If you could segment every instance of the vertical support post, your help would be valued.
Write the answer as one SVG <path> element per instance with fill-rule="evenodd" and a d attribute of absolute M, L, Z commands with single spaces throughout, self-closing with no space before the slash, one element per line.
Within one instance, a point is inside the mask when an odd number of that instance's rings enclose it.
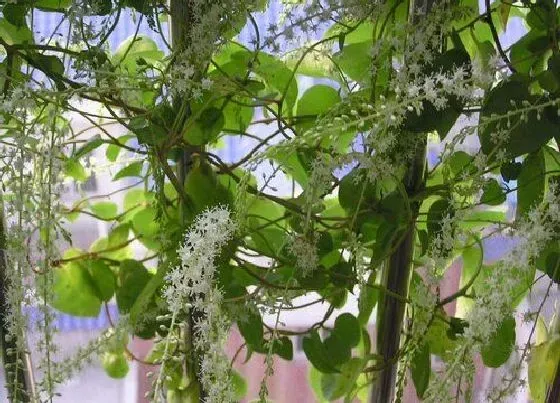
<path fill-rule="evenodd" d="M 379 370 L 378 377 L 374 383 L 370 399 L 370 403 L 390 403 L 395 399 L 396 378 L 398 363 L 398 354 L 401 343 L 401 336 L 406 308 L 406 304 L 412 272 L 412 265 L 416 232 L 415 226 L 413 224 L 400 240 L 394 251 L 384 264 L 382 281 L 384 287 L 391 293 L 382 293 L 379 298 L 376 327 L 377 337 L 377 352 L 383 359 L 383 369 Z M 409 163 L 403 183 L 408 195 L 414 194 L 425 185 L 426 159 L 427 135 L 416 144 L 413 158 Z M 428 13 L 434 5 L 435 0 L 411 0 L 409 4 L 409 20 L 413 25 L 418 22 L 419 17 Z M 415 223 L 419 211 L 420 203 L 414 203 L 410 206 L 413 220 Z M 397 298 L 393 295 L 398 295 L 402 298 Z"/>
<path fill-rule="evenodd" d="M 187 46 L 190 35 L 190 27 L 194 20 L 192 0 L 170 0 L 171 30 L 171 39 L 172 47 L 174 52 L 180 52 Z M 184 331 L 183 338 L 186 349 L 185 367 L 190 381 L 194 383 L 192 390 L 198 391 L 198 401 L 204 402 L 207 396 L 199 380 L 199 370 L 200 364 L 198 356 L 195 350 L 193 341 L 196 336 L 194 328 L 195 321 L 203 314 L 191 308 L 188 316 L 184 324 Z M 184 186 L 188 172 L 192 162 L 192 151 L 187 147 L 181 151 L 177 163 L 176 172 L 179 183 Z M 186 201 L 180 201 L 179 212 L 182 227 L 186 227 L 186 213 L 190 208 L 185 205 Z M 173 102 L 176 109 L 180 107 L 184 100 L 176 96 Z M 191 109 L 187 107 L 187 112 L 184 118 L 188 118 Z"/>

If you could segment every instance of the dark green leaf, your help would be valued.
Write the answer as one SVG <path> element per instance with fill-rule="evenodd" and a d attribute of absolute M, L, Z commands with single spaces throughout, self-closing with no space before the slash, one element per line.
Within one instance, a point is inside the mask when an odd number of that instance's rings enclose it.
<path fill-rule="evenodd" d="M 87 269 L 92 279 L 92 282 L 98 298 L 107 303 L 112 297 L 115 291 L 115 275 L 108 265 L 99 259 L 87 261 L 84 265 Z"/>
<path fill-rule="evenodd" d="M 515 321 L 513 317 L 507 317 L 500 325 L 495 333 L 490 340 L 489 343 L 482 347 L 481 352 L 482 360 L 487 367 L 498 368 L 507 361 L 515 345 Z"/>
<path fill-rule="evenodd" d="M 128 313 L 138 297 L 146 285 L 150 280 L 152 276 L 148 272 L 146 268 L 138 261 L 128 259 L 121 262 L 118 275 L 118 286 L 116 292 L 116 297 L 118 308 L 121 313 Z"/>
<path fill-rule="evenodd" d="M 289 361 L 293 359 L 293 346 L 292 342 L 288 336 L 282 336 L 274 341 L 273 348 L 273 353 L 276 354 L 282 358 Z"/>
<path fill-rule="evenodd" d="M 539 150 L 528 155 L 523 162 L 520 174 L 518 178 L 517 199 L 517 209 L 516 211 L 517 217 L 525 216 L 530 210 L 542 201 L 545 191 L 545 172 L 546 168 L 543 150 Z"/>
<path fill-rule="evenodd" d="M 315 368 L 320 371 L 324 373 L 333 373 L 337 371 L 330 362 L 329 355 L 329 351 L 327 351 L 321 340 L 317 331 L 313 330 L 310 334 L 306 335 L 303 340 L 303 349 L 308 359 Z"/>
<path fill-rule="evenodd" d="M 333 333 L 335 333 L 343 339 L 346 344 L 351 347 L 355 347 L 360 341 L 361 327 L 359 322 L 356 317 L 349 313 L 345 313 L 338 316 L 335 321 L 335 325 Z"/>
<path fill-rule="evenodd" d="M 428 386 L 431 372 L 431 362 L 429 344 L 425 343 L 416 352 L 413 357 L 411 364 L 411 374 L 418 398 L 422 399 L 425 392 Z"/>
<path fill-rule="evenodd" d="M 505 119 L 504 118 L 485 124 L 479 133 L 481 147 L 484 153 L 494 157 L 498 150 L 505 150 L 507 158 L 512 158 L 538 150 L 544 144 L 558 131 L 558 126 L 552 122 L 545 116 L 538 116 L 536 111 L 526 113 L 526 120 L 522 120 L 520 113 Z M 482 109 L 481 116 L 481 122 L 496 115 L 505 115 L 512 110 L 511 101 L 515 102 L 517 106 L 521 107 L 523 101 L 533 104 L 535 100 L 530 94 L 526 84 L 517 80 L 511 79 L 500 84 L 490 92 Z M 508 134 L 507 139 L 497 140 L 492 137 L 498 130 L 507 130 Z"/>
<path fill-rule="evenodd" d="M 370 317 L 372 312 L 378 301 L 378 289 L 376 288 L 366 286 L 362 287 L 358 300 L 358 307 L 359 311 L 358 318 L 359 323 L 363 326 L 367 326 Z M 375 280 L 376 276 L 374 271 L 372 271 L 369 276 L 366 284 L 371 285 L 375 284 Z"/>
<path fill-rule="evenodd" d="M 485 204 L 492 205 L 499 205 L 506 201 L 506 195 L 501 187 L 495 179 L 491 179 L 484 184 L 483 190 L 483 194 L 481 198 L 481 202 Z"/>
<path fill-rule="evenodd" d="M 244 319 L 237 322 L 238 328 L 241 334 L 244 338 L 249 347 L 256 351 L 262 351 L 264 344 L 263 324 L 261 316 L 257 312 L 251 311 L 247 311 Z"/>

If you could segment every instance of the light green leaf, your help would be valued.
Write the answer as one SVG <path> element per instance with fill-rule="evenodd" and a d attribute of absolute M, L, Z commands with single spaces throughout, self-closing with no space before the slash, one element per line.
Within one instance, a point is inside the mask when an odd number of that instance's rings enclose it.
<path fill-rule="evenodd" d="M 124 148 L 120 146 L 112 143 L 107 146 L 106 154 L 106 158 L 111 162 L 115 162 L 120 152 L 120 151 Z M 129 134 L 118 137 L 117 141 L 121 144 L 126 145 L 127 141 L 130 139 L 134 138 L 134 136 Z"/>
<path fill-rule="evenodd" d="M 54 272 L 54 280 L 53 291 L 54 297 L 52 303 L 53 307 L 65 313 L 77 316 L 87 316 L 94 317 L 98 315 L 101 307 L 101 301 L 99 297 L 92 278 L 87 268 L 75 261 L 71 261 L 57 268 Z M 63 254 L 65 259 L 73 258 L 82 254 L 81 250 L 75 249 L 69 249 Z"/>
<path fill-rule="evenodd" d="M 142 172 L 143 162 L 141 161 L 136 161 L 126 166 L 119 171 L 114 175 L 113 180 L 114 181 L 127 177 L 140 177 Z"/>
<path fill-rule="evenodd" d="M 529 357 L 528 376 L 530 395 L 531 399 L 536 403 L 544 403 L 546 398 L 547 389 L 554 379 L 555 373 L 560 363 L 560 336 L 556 335 L 545 343 L 532 346 Z"/>
<path fill-rule="evenodd" d="M 85 170 L 79 161 L 75 159 L 68 159 L 64 164 L 64 169 L 63 167 L 64 172 L 67 176 L 71 177 L 78 182 L 83 182 L 88 179 L 88 175 L 87 175 Z"/>
<path fill-rule="evenodd" d="M 341 398 L 350 394 L 355 387 L 358 378 L 365 366 L 366 360 L 359 358 L 353 358 L 341 366 L 339 374 L 323 374 L 321 378 L 321 386 L 322 394 L 327 400 L 332 401 Z"/>
<path fill-rule="evenodd" d="M 315 85 L 308 89 L 297 102 L 296 115 L 298 118 L 296 128 L 302 133 L 313 127 L 318 117 L 328 112 L 332 107 L 340 102 L 341 98 L 337 91 L 333 88 L 329 86 L 320 84 L 321 85 Z"/>
<path fill-rule="evenodd" d="M 113 202 L 106 201 L 104 202 L 99 202 L 91 205 L 90 208 L 93 214 L 95 214 L 99 219 L 104 220 L 114 220 L 117 215 L 118 209 L 117 205 Z"/>
<path fill-rule="evenodd" d="M 120 64 L 120 66 L 132 73 L 136 72 L 138 67 L 137 62 L 143 60 L 152 64 L 161 61 L 164 55 L 155 42 L 147 36 L 141 35 L 132 35 L 120 44 L 111 59 L 113 64 Z"/>
<path fill-rule="evenodd" d="M 0 18 L 0 37 L 9 45 L 19 44 L 26 43 L 33 43 L 33 35 L 30 29 L 25 25 L 17 27 L 8 22 L 5 18 Z"/>

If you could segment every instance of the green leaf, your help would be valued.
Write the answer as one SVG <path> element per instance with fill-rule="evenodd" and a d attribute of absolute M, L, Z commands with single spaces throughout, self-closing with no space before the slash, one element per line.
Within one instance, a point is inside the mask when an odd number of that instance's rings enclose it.
<path fill-rule="evenodd" d="M 121 262 L 118 274 L 118 286 L 116 292 L 116 299 L 119 310 L 122 313 L 128 313 L 138 297 L 146 285 L 150 280 L 152 276 L 148 272 L 146 268 L 139 262 L 131 259 L 128 259 Z"/>
<path fill-rule="evenodd" d="M 8 45 L 12 45 L 26 43 L 33 43 L 33 35 L 30 29 L 26 25 L 18 26 L 13 25 L 4 18 L 0 18 L 0 36 Z"/>
<path fill-rule="evenodd" d="M 101 301 L 108 302 L 114 294 L 116 285 L 116 281 L 114 273 L 104 261 L 99 259 L 87 261 L 84 265 L 91 276 L 93 287 L 97 296 Z"/>
<path fill-rule="evenodd" d="M 248 386 L 247 382 L 243 376 L 236 370 L 232 369 L 231 372 L 231 380 L 232 386 L 234 390 L 235 401 L 241 401 L 247 395 L 248 391 Z"/>
<path fill-rule="evenodd" d="M 162 127 L 141 116 L 138 116 L 131 119 L 129 123 L 129 129 L 135 133 L 138 139 L 138 144 L 158 145 L 162 144 L 166 140 L 167 136 L 167 131 Z"/>
<path fill-rule="evenodd" d="M 526 112 L 526 120 L 522 120 L 521 114 L 517 113 L 512 116 L 484 124 L 479 133 L 479 137 L 482 151 L 492 159 L 499 150 L 505 150 L 507 158 L 513 158 L 537 150 L 557 133 L 559 127 L 548 119 L 546 115 L 538 116 L 536 111 Z M 496 116 L 505 115 L 513 109 L 510 102 L 515 102 L 517 107 L 521 107 L 524 101 L 534 105 L 537 100 L 529 94 L 528 86 L 522 81 L 511 79 L 500 84 L 489 93 L 481 110 L 481 122 Z M 508 131 L 508 138 L 497 143 L 493 136 L 499 129 Z M 508 129 L 508 119 L 510 127 Z"/>
<path fill-rule="evenodd" d="M 193 211 L 196 213 L 200 212 L 209 207 L 219 204 L 224 204 L 226 205 L 231 203 L 231 194 L 218 180 L 215 173 L 209 165 L 205 163 L 195 163 L 188 173 L 185 183 L 185 190 L 191 201 L 193 206 Z"/>
<path fill-rule="evenodd" d="M 536 403 L 545 403 L 548 386 L 552 384 L 554 377 L 560 363 L 560 336 L 555 334 L 552 339 L 544 343 L 537 345 L 531 347 L 529 358 L 528 371 L 528 379 L 531 399 Z"/>
<path fill-rule="evenodd" d="M 377 204 L 375 187 L 369 180 L 363 169 L 355 168 L 348 174 L 342 178 L 339 184 L 338 199 L 339 202 L 342 207 L 349 212 L 353 212 L 357 209 L 359 205 L 363 206 L 367 205 L 372 206 L 373 202 Z"/>
<path fill-rule="evenodd" d="M 51 55 L 46 55 L 38 53 L 33 53 L 28 56 L 29 60 L 29 63 L 43 71 L 47 75 L 50 77 L 59 77 L 63 75 L 65 69 L 62 60 L 55 56 Z"/>
<path fill-rule="evenodd" d="M 1 11 L 3 16 L 8 22 L 14 26 L 19 27 L 24 26 L 26 22 L 25 18 L 27 14 L 28 10 L 24 4 L 19 4 L 9 3 L 5 4 Z"/>
<path fill-rule="evenodd" d="M 274 156 L 274 160 L 278 162 L 282 167 L 284 171 L 289 175 L 304 188 L 307 186 L 309 178 L 308 177 L 308 171 L 305 167 L 302 161 L 302 152 L 294 152 L 292 153 L 285 153 Z"/>
<path fill-rule="evenodd" d="M 481 268 L 483 261 L 483 252 L 479 243 L 475 242 L 463 250 L 462 255 L 462 267 L 459 288 L 463 287 L 471 281 L 477 274 Z M 461 297 L 457 299 L 456 310 L 456 314 L 458 317 L 465 318 L 468 312 L 474 305 L 473 299 Z"/>
<path fill-rule="evenodd" d="M 361 326 L 356 317 L 349 313 L 343 313 L 336 318 L 333 333 L 337 334 L 349 347 L 353 347 L 357 346 L 360 340 L 361 334 Z"/>
<path fill-rule="evenodd" d="M 358 318 L 359 323 L 363 326 L 367 326 L 370 317 L 372 312 L 378 301 L 379 293 L 377 288 L 370 287 L 366 286 L 375 284 L 376 273 L 372 271 L 369 276 L 366 285 L 361 288 L 359 297 L 358 298 L 358 307 L 359 311 Z"/>
<path fill-rule="evenodd" d="M 544 271 L 550 278 L 554 283 L 560 284 L 560 251 L 553 251 L 547 255 L 545 264 Z"/>
<path fill-rule="evenodd" d="M 333 367 L 338 368 L 343 364 L 350 360 L 351 356 L 351 348 L 341 336 L 342 335 L 332 332 L 323 342 L 324 349 L 328 352 L 328 358 L 329 362 Z"/>
<path fill-rule="evenodd" d="M 350 394 L 354 388 L 359 377 L 366 364 L 366 360 L 359 358 L 353 358 L 341 366 L 340 373 L 334 374 L 323 374 L 321 378 L 321 388 L 322 394 L 327 400 L 332 401 L 341 398 Z"/>
<path fill-rule="evenodd" d="M 119 352 L 105 352 L 102 357 L 101 361 L 104 369 L 108 376 L 112 378 L 118 379 L 122 379 L 128 374 L 129 368 L 128 360 L 123 350 Z"/>
<path fill-rule="evenodd" d="M 218 137 L 221 132 L 225 122 L 224 115 L 222 109 L 217 107 L 212 106 L 203 110 L 194 122 L 188 131 L 184 134 L 184 140 L 191 145 L 202 145 L 214 142 Z"/>
<path fill-rule="evenodd" d="M 338 92 L 332 87 L 325 85 L 314 85 L 306 91 L 298 101 L 296 109 L 296 114 L 298 118 L 296 128 L 302 133 L 313 127 L 318 117 L 329 111 L 332 107 L 340 102 L 341 98 Z"/>
<path fill-rule="evenodd" d="M 517 180 L 522 168 L 522 163 L 514 161 L 510 161 L 501 165 L 500 172 L 504 181 L 508 182 L 513 180 Z"/>
<path fill-rule="evenodd" d="M 131 221 L 133 230 L 141 243 L 149 249 L 154 250 L 158 250 L 161 246 L 160 236 L 159 232 L 161 227 L 157 218 L 157 210 L 152 207 L 146 207 L 138 211 L 134 214 Z"/>
<path fill-rule="evenodd" d="M 276 93 L 275 100 L 283 99 L 284 103 L 283 114 L 291 116 L 295 104 L 297 99 L 298 90 L 296 77 L 290 69 L 281 61 L 271 55 L 261 52 L 258 57 L 258 61 L 254 71 L 264 80 L 268 90 L 272 91 Z"/>
<path fill-rule="evenodd" d="M 330 362 L 330 353 L 323 344 L 316 330 L 314 330 L 303 338 L 303 349 L 308 359 L 316 369 L 324 373 L 333 373 L 338 371 L 334 368 Z"/>
<path fill-rule="evenodd" d="M 459 224 L 460 227 L 466 230 L 470 230 L 479 229 L 487 226 L 492 224 L 501 223 L 505 223 L 507 220 L 506 209 L 503 205 L 498 207 L 490 208 L 483 210 L 477 210 L 467 213 L 463 220 Z"/>
<path fill-rule="evenodd" d="M 245 317 L 237 322 L 237 326 L 241 334 L 244 338 L 249 347 L 256 351 L 263 351 L 264 342 L 263 323 L 260 314 L 253 311 L 247 311 Z"/>
<path fill-rule="evenodd" d="M 544 64 L 544 51 L 535 48 L 535 44 L 544 42 L 546 47 L 548 37 L 541 32 L 532 30 L 512 45 L 510 53 L 510 59 L 513 66 L 518 73 L 528 76 L 535 70 L 537 70 L 539 64 Z"/>
<path fill-rule="evenodd" d="M 123 147 L 116 144 L 111 144 L 107 146 L 106 154 L 106 158 L 111 162 L 115 162 L 120 152 L 123 148 Z M 118 139 L 119 143 L 125 145 L 130 138 L 131 140 L 134 136 L 128 134 L 118 137 Z"/>
<path fill-rule="evenodd" d="M 92 213 L 96 215 L 99 219 L 104 220 L 114 220 L 117 215 L 118 209 L 117 205 L 113 202 L 106 201 L 104 202 L 98 202 L 90 206 Z"/>
<path fill-rule="evenodd" d="M 501 187 L 495 179 L 491 179 L 484 184 L 483 190 L 483 194 L 481 198 L 481 202 L 488 205 L 500 205 L 506 201 L 506 195 Z"/>
<path fill-rule="evenodd" d="M 162 283 L 163 283 L 166 272 L 165 266 L 160 266 L 157 271 L 155 275 L 151 276 L 151 277 L 135 300 L 130 310 L 130 320 L 132 325 L 136 325 L 139 319 L 145 311 L 146 307 Z"/>
<path fill-rule="evenodd" d="M 93 284 L 95 284 L 87 268 L 75 261 L 71 261 L 60 266 L 54 272 L 54 282 L 53 289 L 54 297 L 52 303 L 54 308 L 66 313 L 76 316 L 87 316 L 94 317 L 98 315 L 101 307 L 101 301 L 98 295 L 98 291 Z M 65 252 L 63 258 L 68 259 L 81 255 L 82 251 L 75 249 L 70 249 Z"/>
<path fill-rule="evenodd" d="M 86 155 L 91 153 L 94 150 L 100 146 L 105 143 L 99 136 L 94 136 L 94 137 L 90 139 L 82 146 L 73 153 L 72 158 L 74 159 L 78 159 Z"/>
<path fill-rule="evenodd" d="M 372 60 L 370 54 L 371 56 L 372 40 L 366 40 L 368 41 L 347 44 L 341 51 L 333 55 L 333 59 L 346 75 L 351 79 L 358 82 L 363 82 L 369 78 Z"/>
<path fill-rule="evenodd" d="M 309 371 L 309 383 L 313 392 L 315 398 L 315 402 L 320 403 L 325 403 L 329 401 L 323 396 L 322 383 L 323 373 L 319 371 L 311 364 Z"/>
<path fill-rule="evenodd" d="M 498 7 L 498 10 L 501 23 L 504 31 L 506 30 L 507 25 L 510 13 L 511 5 L 511 3 L 500 3 Z"/>
<path fill-rule="evenodd" d="M 145 207 L 137 212 L 132 218 L 132 227 L 136 234 L 142 237 L 152 237 L 158 233 L 160 228 L 157 221 L 157 212 L 155 208 L 151 207 Z"/>
<path fill-rule="evenodd" d="M 118 64 L 123 68 L 127 70 L 131 73 L 135 73 L 138 68 L 137 61 L 143 60 L 151 64 L 161 61 L 163 59 L 164 53 L 160 50 L 155 42 L 147 36 L 141 35 L 132 35 L 120 44 L 111 59 L 112 63 L 116 65 Z"/>
<path fill-rule="evenodd" d="M 498 368 L 507 361 L 513 350 L 515 343 L 515 319 L 512 317 L 508 317 L 500 324 L 497 330 L 488 343 L 481 348 L 481 354 L 483 362 L 487 367 Z"/>
<path fill-rule="evenodd" d="M 543 151 L 539 150 L 528 155 L 523 162 L 520 174 L 518 178 L 517 197 L 517 208 L 516 213 L 517 217 L 525 216 L 535 206 L 542 202 L 545 192 L 545 177 L 546 165 Z"/>
<path fill-rule="evenodd" d="M 85 170 L 79 161 L 75 159 L 68 159 L 64 164 L 63 170 L 66 175 L 72 178 L 78 182 L 82 182 L 87 181 L 88 177 Z"/>
<path fill-rule="evenodd" d="M 143 165 L 143 161 L 136 161 L 126 166 L 120 170 L 114 175 L 113 180 L 114 181 L 127 177 L 140 177 L 142 172 Z"/>
<path fill-rule="evenodd" d="M 72 1 L 68 0 L 36 0 L 38 1 L 34 1 L 33 6 L 41 9 L 48 10 L 60 10 L 67 9 L 72 3 Z"/>
<path fill-rule="evenodd" d="M 226 106 L 223 109 L 223 124 L 222 124 L 224 132 L 230 131 L 234 131 L 234 133 L 245 132 L 247 128 L 251 122 L 253 118 L 254 112 L 254 108 L 241 105 L 237 103 L 233 102 L 228 102 Z"/>
<path fill-rule="evenodd" d="M 274 355 L 275 353 L 282 358 L 289 361 L 293 359 L 293 346 L 292 342 L 289 337 L 285 336 L 280 337 L 274 340 L 272 351 Z"/>
<path fill-rule="evenodd" d="M 431 362 L 429 344 L 425 343 L 416 352 L 413 357 L 411 364 L 411 375 L 416 391 L 417 397 L 421 400 L 428 386 L 431 372 Z"/>

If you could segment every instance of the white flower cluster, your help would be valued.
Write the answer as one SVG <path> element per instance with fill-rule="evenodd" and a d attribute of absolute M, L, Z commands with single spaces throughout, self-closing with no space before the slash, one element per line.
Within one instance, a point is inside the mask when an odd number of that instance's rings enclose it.
<path fill-rule="evenodd" d="M 519 221 L 514 234 L 519 240 L 515 248 L 502 260 L 496 266 L 491 277 L 487 278 L 485 282 L 485 287 L 478 292 L 475 301 L 475 305 L 466 319 L 470 323 L 465 332 L 465 338 L 474 344 L 487 342 L 496 330 L 503 319 L 511 310 L 511 306 L 514 299 L 514 291 L 519 284 L 527 279 L 530 268 L 545 246 L 557 234 L 555 229 L 560 222 L 560 192 L 552 184 L 544 202 L 532 210 L 525 219 Z"/>
<path fill-rule="evenodd" d="M 204 304 L 196 300 L 199 296 L 209 293 L 213 288 L 213 278 L 215 270 L 215 260 L 221 249 L 234 234 L 236 227 L 230 216 L 230 211 L 223 207 L 214 207 L 202 213 L 198 216 L 190 229 L 185 235 L 183 244 L 178 251 L 182 263 L 172 270 L 166 277 L 167 285 L 163 292 L 172 313 L 178 313 L 186 308 L 188 303 L 192 303 L 195 308 L 204 309 Z"/>
<path fill-rule="evenodd" d="M 310 236 L 294 235 L 289 239 L 288 248 L 289 252 L 296 258 L 295 267 L 300 273 L 301 271 L 303 278 L 310 274 L 317 269 L 319 262 L 319 258 L 317 254 L 317 245 L 316 247 L 317 238 L 314 233 L 309 240 Z"/>
<path fill-rule="evenodd" d="M 170 310 L 174 316 L 181 312 L 188 312 L 189 308 L 198 313 L 194 327 L 196 336 L 192 343 L 201 357 L 200 364 L 200 380 L 207 395 L 206 402 L 231 402 L 235 401 L 233 389 L 230 384 L 230 367 L 229 362 L 222 349 L 228 335 L 229 324 L 221 308 L 222 292 L 214 285 L 215 261 L 221 250 L 232 237 L 236 230 L 236 224 L 231 220 L 229 209 L 219 206 L 205 211 L 198 216 L 190 229 L 185 235 L 184 243 L 178 251 L 182 263 L 172 270 L 166 277 L 167 284 L 163 293 Z"/>

